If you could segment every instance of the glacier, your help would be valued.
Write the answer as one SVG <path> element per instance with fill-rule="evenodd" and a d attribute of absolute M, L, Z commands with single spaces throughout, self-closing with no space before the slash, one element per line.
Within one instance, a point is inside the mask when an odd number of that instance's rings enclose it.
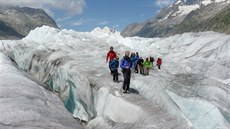
<path fill-rule="evenodd" d="M 0 53 L 0 114 L 1 112 L 0 119 L 0 129 L 37 129 L 41 128 L 46 129 L 52 129 L 56 128 L 61 129 L 73 129 L 77 128 L 79 129 L 83 129 L 83 126 L 79 124 L 76 120 L 73 119 L 71 115 L 64 107 L 60 99 L 56 95 L 52 94 L 47 90 L 45 89 L 35 81 L 34 81 L 22 71 L 16 68 L 14 63 L 11 62 L 8 57 L 7 57 L 2 53 Z"/>
<path fill-rule="evenodd" d="M 74 118 L 78 119 L 83 123 L 83 128 L 92 129 L 110 128 L 117 129 L 128 128 L 139 129 L 156 128 L 167 129 L 173 128 L 180 129 L 229 129 L 230 127 L 230 62 L 230 36 L 224 34 L 211 32 L 195 33 L 187 33 L 166 38 L 145 38 L 135 37 L 125 38 L 121 36 L 119 32 L 112 31 L 108 28 L 97 28 L 90 32 L 78 32 L 71 30 L 61 30 L 44 26 L 31 31 L 28 36 L 21 40 L 5 41 L 0 41 L 0 51 L 8 56 L 6 60 L 10 62 L 9 58 L 26 74 L 38 82 L 44 85 L 44 87 L 50 90 L 52 95 L 57 94 L 64 105 Z M 113 46 L 121 59 L 127 49 L 134 52 L 138 51 L 141 57 L 146 57 L 153 56 L 154 58 L 161 57 L 163 60 L 162 70 L 152 69 L 149 76 L 144 76 L 137 74 L 132 74 L 130 94 L 121 95 L 122 76 L 119 76 L 120 83 L 113 83 L 105 58 L 110 46 Z M 63 121 L 65 121 L 67 114 L 60 114 L 59 118 L 63 117 Z M 34 87 L 38 88 L 37 84 L 35 85 L 29 84 Z M 18 73 L 13 76 L 18 76 L 22 73 Z M 41 87 L 39 92 L 44 91 Z M 52 115 L 52 112 L 47 113 Z M 54 102 L 59 101 L 55 99 Z"/>

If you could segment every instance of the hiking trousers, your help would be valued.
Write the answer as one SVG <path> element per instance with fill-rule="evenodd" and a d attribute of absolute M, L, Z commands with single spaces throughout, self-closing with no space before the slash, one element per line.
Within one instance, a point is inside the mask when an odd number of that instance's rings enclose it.
<path fill-rule="evenodd" d="M 159 70 L 160 68 L 161 70 L 161 64 L 157 64 Z"/>
<path fill-rule="evenodd" d="M 123 89 L 125 92 L 129 91 L 130 84 L 131 74 L 131 70 L 129 69 L 123 69 L 122 71 L 124 79 L 123 85 Z"/>
<path fill-rule="evenodd" d="M 145 75 L 149 75 L 149 68 L 145 68 L 144 73 Z"/>
<path fill-rule="evenodd" d="M 118 70 L 116 69 L 114 70 L 112 70 L 113 77 L 113 81 L 118 81 Z"/>
<path fill-rule="evenodd" d="M 144 74 L 144 67 L 139 65 L 138 68 L 140 72 L 140 74 Z"/>
<path fill-rule="evenodd" d="M 109 68 L 112 75 L 112 70 L 110 66 L 110 65 L 112 61 L 109 61 Z"/>
<path fill-rule="evenodd" d="M 135 71 L 134 72 L 138 73 L 138 65 L 136 63 L 134 67 Z"/>

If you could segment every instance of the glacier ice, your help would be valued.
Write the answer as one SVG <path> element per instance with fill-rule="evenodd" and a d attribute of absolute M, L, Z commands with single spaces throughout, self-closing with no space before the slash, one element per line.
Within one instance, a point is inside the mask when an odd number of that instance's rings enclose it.
<path fill-rule="evenodd" d="M 83 128 L 78 122 L 73 119 L 71 115 L 64 107 L 62 103 L 59 98 L 55 95 L 48 91 L 37 83 L 33 81 L 24 73 L 20 70 L 16 68 L 14 64 L 10 60 L 10 59 L 0 52 L 0 115 L 0 129 L 33 129 L 44 128 L 73 129 L 77 128 L 79 129 Z"/>
<path fill-rule="evenodd" d="M 119 33 L 108 30 L 110 29 L 101 30 L 98 28 L 91 32 L 77 32 L 70 30 L 60 30 L 44 26 L 30 32 L 30 34 L 22 40 L 18 41 L 2 41 L 2 46 L 0 49 L 15 61 L 18 66 L 31 75 L 39 81 L 49 85 L 50 90 L 57 93 L 67 109 L 72 113 L 74 117 L 87 122 L 86 128 L 156 128 L 167 129 L 171 128 L 184 129 L 192 128 L 197 129 L 206 128 L 204 129 L 230 128 L 229 124 L 230 104 L 230 94 L 229 85 L 230 73 L 228 72 L 230 68 L 230 51 L 229 47 L 230 36 L 223 34 L 211 32 L 199 33 L 187 33 L 162 39 L 158 38 L 141 38 L 137 37 L 127 38 L 122 37 Z M 108 66 L 105 62 L 105 56 L 110 46 L 114 46 L 115 50 L 121 58 L 126 50 L 138 51 L 141 57 L 153 56 L 154 58 L 161 57 L 163 60 L 162 71 L 155 69 L 151 71 L 149 76 L 144 76 L 136 74 L 131 78 L 131 94 L 123 95 L 120 92 L 122 83 L 113 83 L 109 73 Z M 208 119 L 208 117 L 215 117 L 215 119 Z M 121 75 L 118 80 L 122 80 Z M 194 106 L 194 110 L 189 109 Z M 200 122 L 200 120 L 205 120 L 205 122 Z M 217 125 L 213 122 L 219 122 Z"/>

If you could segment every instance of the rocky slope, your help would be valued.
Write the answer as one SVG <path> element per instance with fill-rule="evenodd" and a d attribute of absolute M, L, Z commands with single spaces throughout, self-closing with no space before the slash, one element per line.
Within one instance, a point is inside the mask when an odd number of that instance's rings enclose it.
<path fill-rule="evenodd" d="M 36 9 L 25 7 L 19 8 L 21 7 L 1 7 L 0 5 L 0 40 L 7 39 L 19 39 L 24 37 L 32 30 L 43 25 L 47 25 L 53 27 L 58 28 L 58 27 L 55 22 L 45 11 L 40 9 Z"/>
<path fill-rule="evenodd" d="M 228 6 L 227 6 L 222 9 L 222 8 L 218 8 L 221 9 L 222 10 L 216 11 L 218 9 L 217 7 L 214 11 L 212 7 L 215 5 L 213 5 L 208 8 L 209 9 L 204 10 L 200 9 L 193 12 L 188 15 L 184 20 L 184 21 L 174 27 L 172 32 L 175 33 L 193 32 L 208 31 L 214 31 L 224 33 L 230 34 L 230 7 Z M 211 11 L 213 15 L 214 13 L 215 15 L 213 16 L 204 16 L 210 14 Z"/>
<path fill-rule="evenodd" d="M 228 23 L 230 22 L 228 16 L 229 4 L 229 0 L 177 0 L 175 3 L 166 8 L 162 9 L 158 15 L 154 19 L 146 21 L 146 22 L 133 25 L 133 24 L 125 28 L 121 34 L 125 37 L 137 36 L 144 37 L 166 37 L 181 33 L 188 32 L 212 31 L 228 33 L 230 32 L 229 25 Z"/>

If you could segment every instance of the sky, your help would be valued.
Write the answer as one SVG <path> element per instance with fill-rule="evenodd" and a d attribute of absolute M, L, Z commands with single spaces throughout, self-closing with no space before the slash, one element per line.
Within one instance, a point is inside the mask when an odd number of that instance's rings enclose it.
<path fill-rule="evenodd" d="M 152 18 L 159 12 L 161 8 L 166 6 L 174 2 L 176 0 L 10 0 L 6 1 L 4 0 L 0 0 L 1 5 L 10 5 L 23 7 L 22 6 L 37 8 L 41 8 L 45 10 L 56 22 L 58 26 L 62 29 L 71 29 L 84 32 L 86 31 L 90 31 L 97 27 L 105 27 L 105 26 L 121 31 L 128 25 L 134 23 L 140 23 Z"/>

